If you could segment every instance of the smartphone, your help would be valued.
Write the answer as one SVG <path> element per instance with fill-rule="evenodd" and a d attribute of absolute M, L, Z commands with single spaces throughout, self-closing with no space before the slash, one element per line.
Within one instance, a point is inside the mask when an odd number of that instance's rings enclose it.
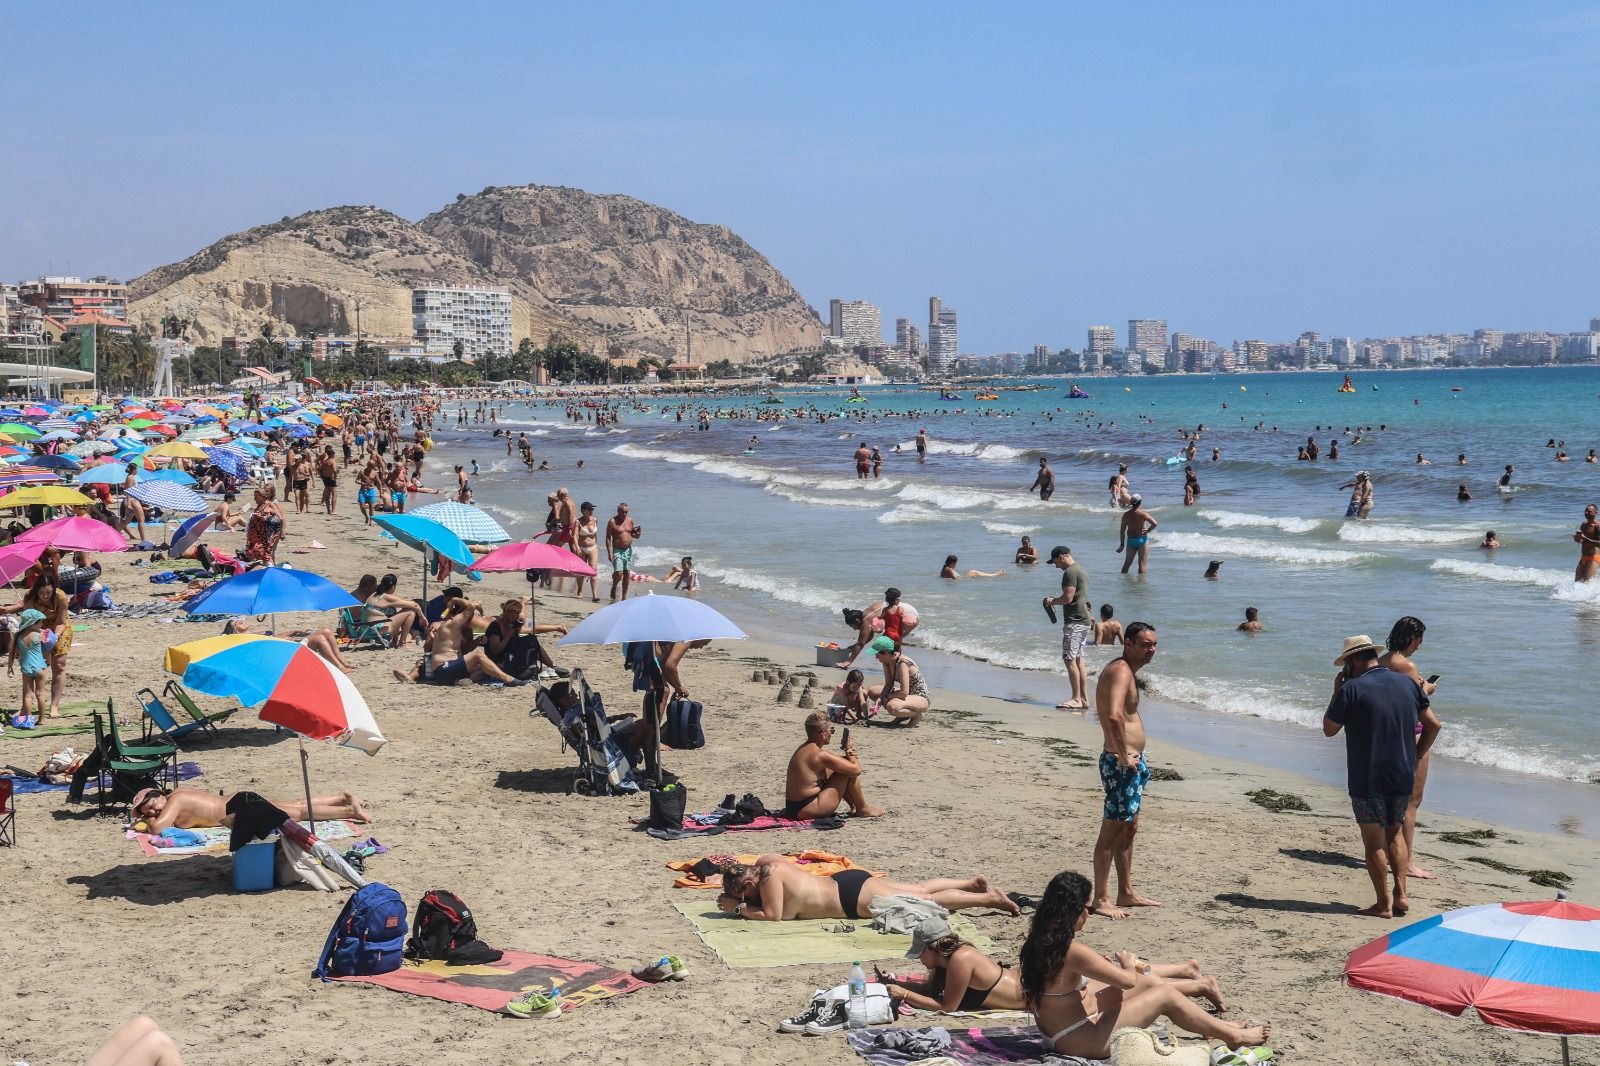
<path fill-rule="evenodd" d="M 842 730 L 841 743 L 841 750 L 848 751 L 850 744 L 850 730 L 848 726 Z"/>
<path fill-rule="evenodd" d="M 1436 685 L 1442 675 L 1439 674 L 1433 674 L 1427 678 L 1427 684 Z"/>

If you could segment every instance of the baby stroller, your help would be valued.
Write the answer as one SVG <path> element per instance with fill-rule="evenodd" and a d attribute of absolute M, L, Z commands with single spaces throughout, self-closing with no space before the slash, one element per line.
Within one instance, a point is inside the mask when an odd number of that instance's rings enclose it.
<path fill-rule="evenodd" d="M 539 686 L 531 716 L 542 716 L 556 726 L 562 737 L 564 750 L 569 746 L 578 754 L 579 765 L 570 790 L 575 794 L 594 796 L 618 795 L 636 793 L 640 787 L 633 778 L 638 765 L 638 749 L 631 739 L 619 736 L 636 722 L 636 716 L 626 715 L 607 719 L 601 697 L 589 688 L 581 670 L 574 668 L 566 679 L 557 681 L 549 687 Z"/>

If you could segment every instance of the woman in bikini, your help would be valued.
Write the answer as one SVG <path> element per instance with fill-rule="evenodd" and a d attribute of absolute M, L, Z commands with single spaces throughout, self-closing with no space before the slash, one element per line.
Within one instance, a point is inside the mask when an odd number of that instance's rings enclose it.
<path fill-rule="evenodd" d="M 575 528 L 573 551 L 582 558 L 597 572 L 599 557 L 598 539 L 599 531 L 597 519 L 594 513 L 594 505 L 590 502 L 583 502 L 580 507 L 580 516 Z M 577 577 L 574 598 L 581 598 L 584 581 L 589 581 L 592 602 L 599 602 L 595 575 Z"/>
<path fill-rule="evenodd" d="M 1259 1046 L 1269 1038 L 1272 1026 L 1229 1023 L 1205 1011 L 1188 997 L 1205 996 L 1220 1010 L 1226 1009 L 1215 978 L 1200 976 L 1196 960 L 1182 966 L 1165 966 L 1142 962 L 1132 952 L 1119 951 L 1111 961 L 1077 939 L 1087 918 L 1092 889 L 1086 877 L 1068 870 L 1053 877 L 1040 901 L 1019 957 L 1020 982 L 1027 1008 L 1052 1051 L 1094 1059 L 1109 1058 L 1111 1034 L 1120 1027 L 1145 1027 L 1164 1014 L 1182 1030 L 1223 1042 L 1232 1048 Z"/>
<path fill-rule="evenodd" d="M 983 1010 L 1024 1010 L 1025 1003 L 1017 970 L 1007 965 L 996 962 L 954 933 L 945 919 L 934 917 L 925 920 L 912 930 L 912 946 L 906 957 L 920 962 L 928 970 L 925 978 L 902 977 L 875 971 L 878 980 L 887 987 L 891 1000 L 922 1010 L 947 1013 L 968 1013 Z"/>
<path fill-rule="evenodd" d="M 378 582 L 372 594 L 364 600 L 360 619 L 362 623 L 380 623 L 392 648 L 404 647 L 409 640 L 413 627 L 425 626 L 426 613 L 422 606 L 414 601 L 393 594 L 397 584 L 397 576 L 391 572 Z"/>
<path fill-rule="evenodd" d="M 940 571 L 940 578 L 954 580 L 960 579 L 964 574 L 958 568 L 958 557 L 954 555 L 948 555 Z M 982 577 L 994 577 L 1003 576 L 1005 572 L 1003 569 L 990 572 L 968 569 L 964 576 L 971 578 Z"/>
<path fill-rule="evenodd" d="M 931 707 L 931 694 L 917 664 L 907 655 L 895 649 L 894 641 L 885 635 L 874 639 L 868 646 L 884 670 L 884 683 L 868 689 L 868 697 L 877 702 L 887 714 L 914 727 L 919 725 L 923 715 Z"/>

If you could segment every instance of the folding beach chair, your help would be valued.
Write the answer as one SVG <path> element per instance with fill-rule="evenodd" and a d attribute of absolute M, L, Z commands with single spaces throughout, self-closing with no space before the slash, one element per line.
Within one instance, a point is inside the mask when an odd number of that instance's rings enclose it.
<path fill-rule="evenodd" d="M 192 732 L 204 728 L 205 722 L 191 721 L 180 724 L 151 688 L 142 688 L 135 693 L 135 698 L 142 708 L 146 721 L 143 742 L 148 745 L 156 737 L 175 743 Z"/>
<path fill-rule="evenodd" d="M 234 708 L 209 714 L 202 711 L 181 683 L 174 679 L 167 682 L 163 690 L 163 695 L 170 698 L 201 728 L 216 732 L 216 724 L 225 720 L 241 708 Z"/>
<path fill-rule="evenodd" d="M 157 760 L 160 766 L 166 769 L 175 782 L 177 748 L 175 744 L 163 741 L 153 741 L 149 743 L 129 744 L 122 739 L 112 700 L 108 699 L 106 713 L 110 746 L 108 750 L 117 758 L 125 760 Z"/>
<path fill-rule="evenodd" d="M 352 649 L 367 646 L 374 646 L 385 649 L 389 648 L 389 642 L 382 625 L 373 621 L 364 622 L 358 621 L 351 608 L 341 608 L 340 613 L 340 626 L 350 641 Z"/>
<path fill-rule="evenodd" d="M 158 783 L 158 775 L 163 763 L 156 759 L 125 759 L 114 754 L 99 711 L 93 713 L 97 746 L 74 773 L 68 796 L 69 803 L 82 802 L 88 781 L 92 774 L 96 787 L 95 805 L 103 812 L 120 802 L 126 804 L 139 789 Z M 175 775 L 170 783 L 175 784 Z"/>
<path fill-rule="evenodd" d="M 9 777 L 0 778 L 0 846 L 16 846 L 17 842 L 15 822 L 16 812 L 14 793 L 14 779 Z"/>

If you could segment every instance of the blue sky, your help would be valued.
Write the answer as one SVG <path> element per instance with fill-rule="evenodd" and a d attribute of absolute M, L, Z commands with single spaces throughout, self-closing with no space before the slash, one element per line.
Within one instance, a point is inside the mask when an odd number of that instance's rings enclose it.
<path fill-rule="evenodd" d="M 299 4 L 36 4 L 10 10 L 0 82 L 10 142 L 0 165 L 0 277 L 13 280 L 47 271 L 131 275 L 187 255 L 228 232 L 322 206 L 371 202 L 413 219 L 482 186 L 542 183 L 629 194 L 736 230 L 773 261 L 823 313 L 832 296 L 878 303 L 890 335 L 896 314 L 923 321 L 931 293 L 960 310 L 963 352 L 1083 345 L 1086 326 L 1149 316 L 1212 339 L 1291 338 L 1304 329 L 1359 336 L 1478 328 L 1579 330 L 1600 313 L 1600 6 L 1547 3 L 1237 3 L 1210 5 L 702 4 Z"/>

